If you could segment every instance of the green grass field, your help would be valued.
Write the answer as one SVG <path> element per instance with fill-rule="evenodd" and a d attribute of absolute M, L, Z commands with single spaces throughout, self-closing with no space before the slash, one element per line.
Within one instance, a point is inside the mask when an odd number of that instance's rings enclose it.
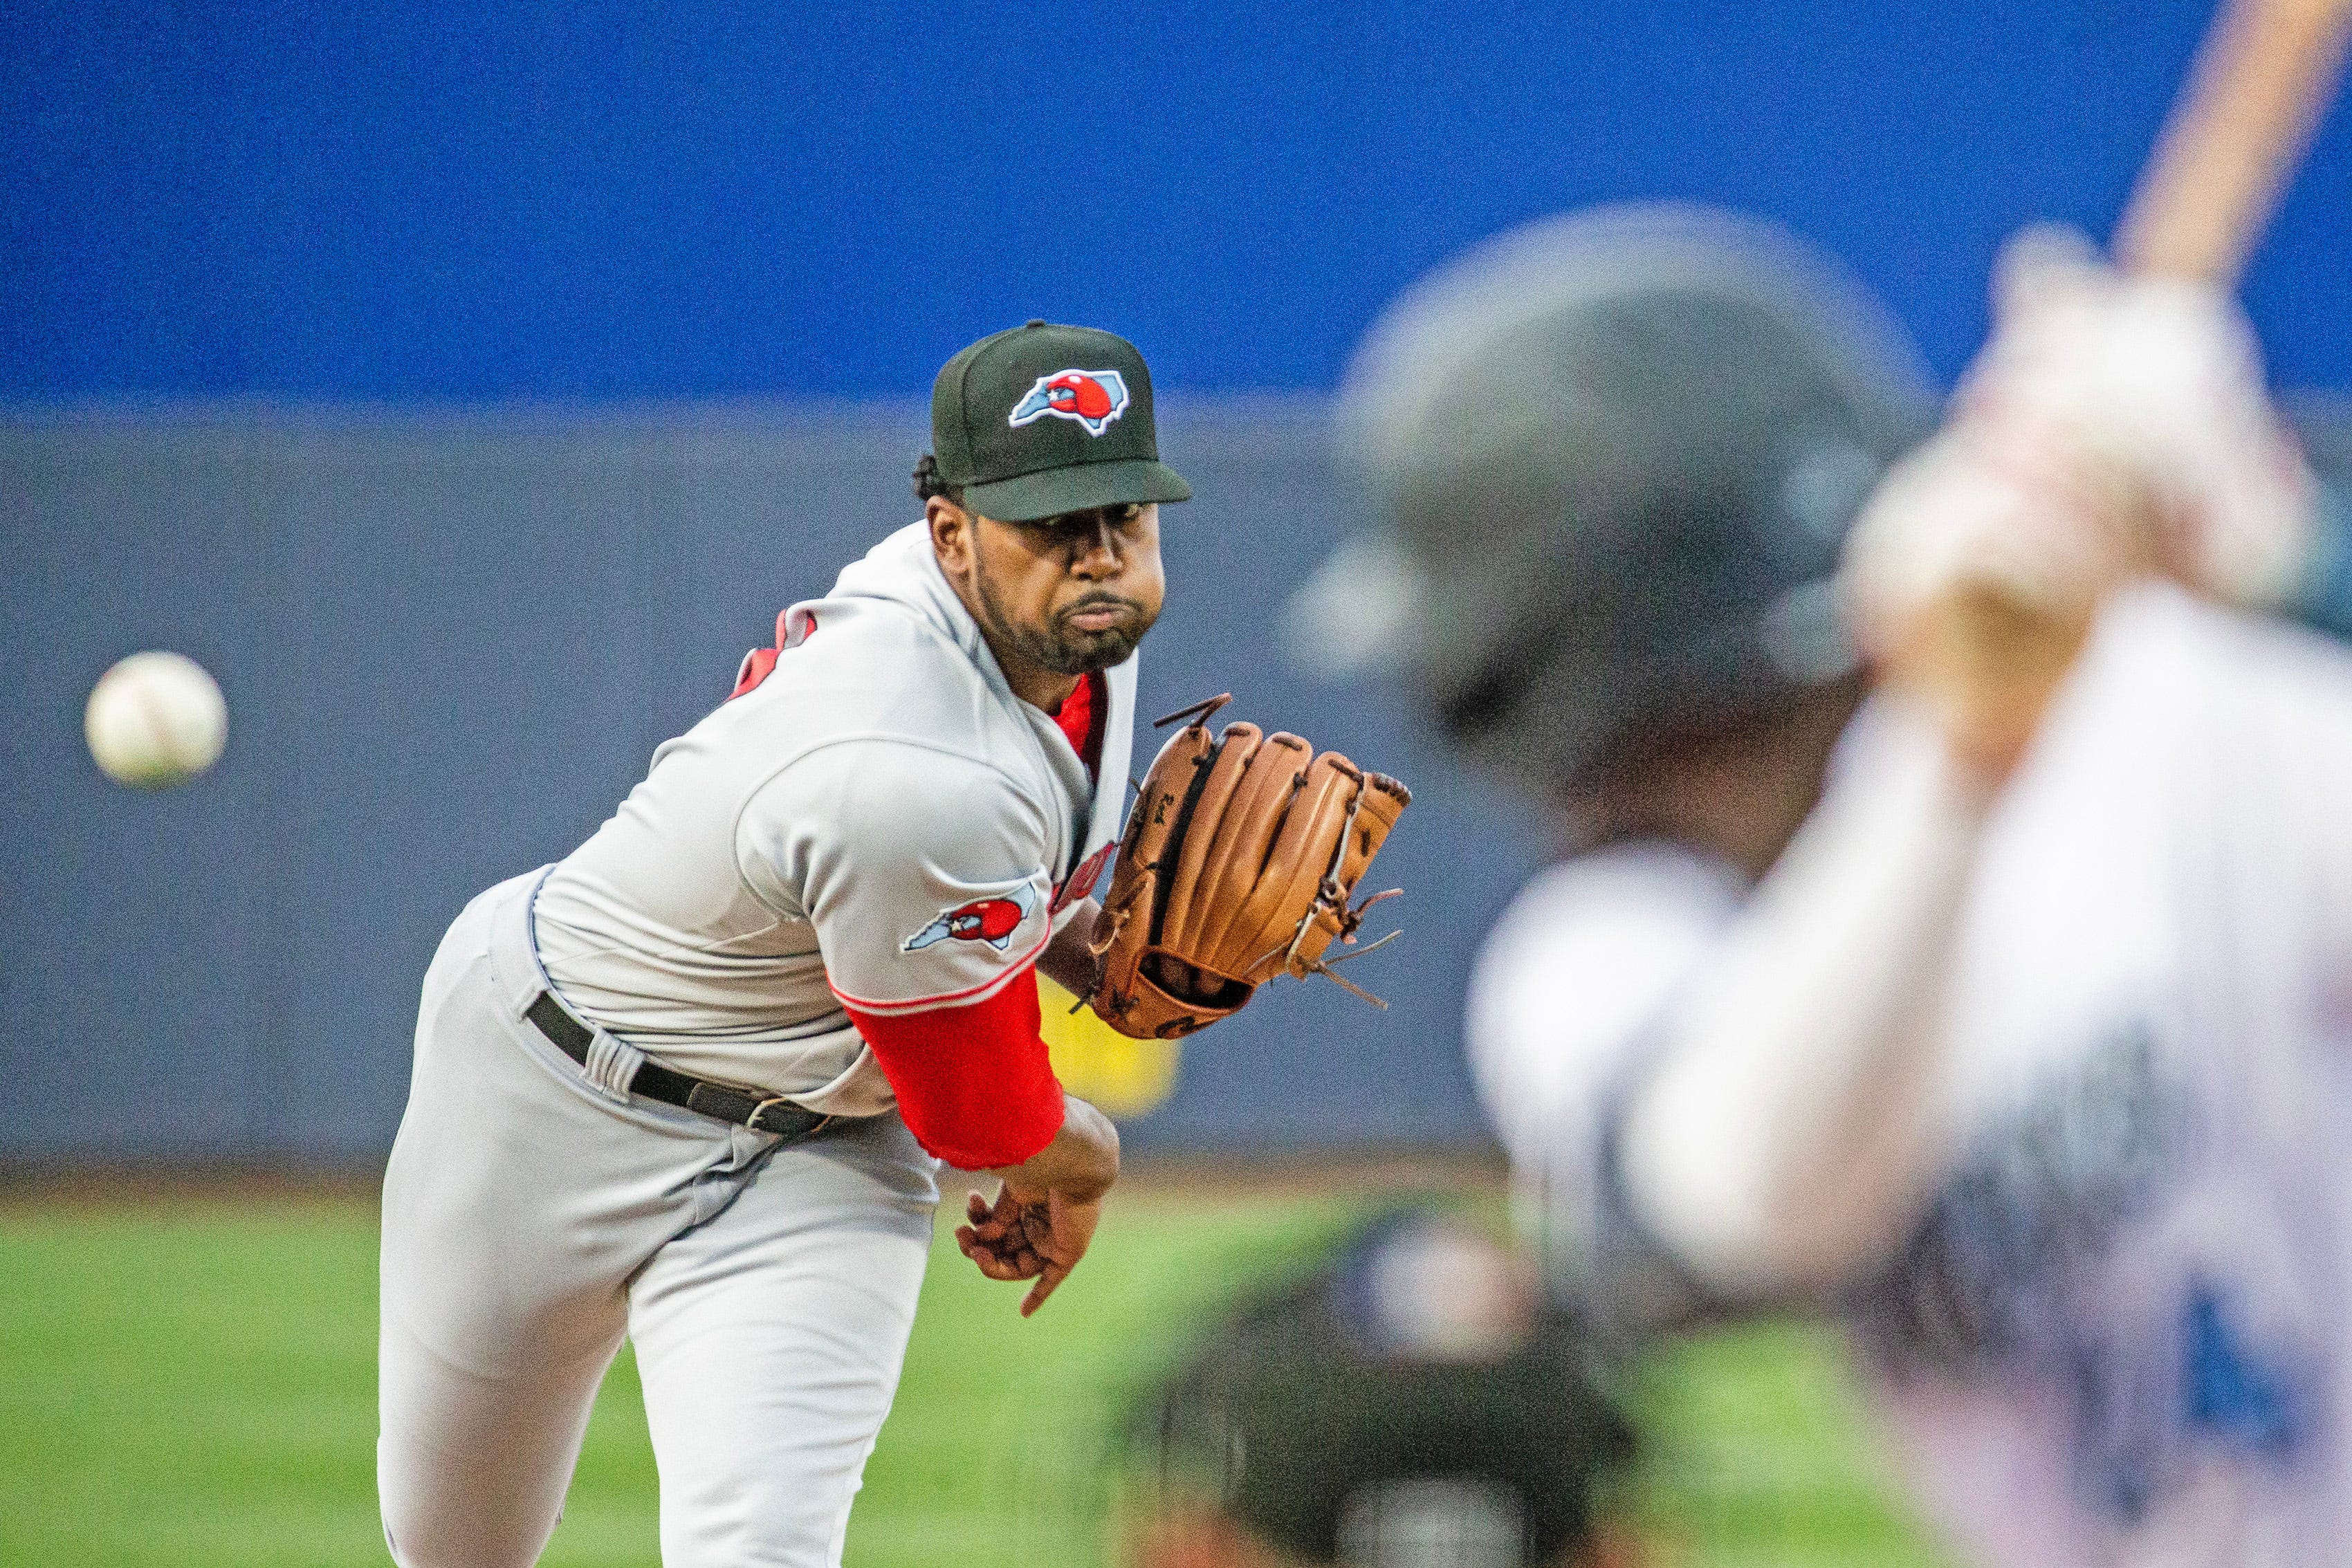
<path fill-rule="evenodd" d="M 364 1198 L 276 1196 L 12 1201 L 0 1207 L 0 1564 L 268 1568 L 383 1563 L 373 1496 L 374 1211 Z M 955 1253 L 943 1223 L 896 1409 L 874 1455 L 848 1539 L 852 1568 L 1098 1563 L 1111 1558 L 1104 1458 L 1121 1396 L 1166 1362 L 1233 1291 L 1297 1262 L 1365 1209 L 1369 1197 L 1144 1186 L 1117 1197 L 1090 1260 L 1035 1321 L 1016 1317 L 1016 1291 L 981 1280 Z M 1643 1414 L 1658 1434 L 1635 1503 L 1664 1562 L 1701 1564 L 1934 1564 L 1889 1498 L 1834 1349 L 1816 1333 L 1776 1325 L 1697 1342 L 1660 1358 L 1646 1376 Z M 630 1359 L 625 1354 L 608 1379 L 548 1565 L 656 1564 L 655 1476 Z"/>

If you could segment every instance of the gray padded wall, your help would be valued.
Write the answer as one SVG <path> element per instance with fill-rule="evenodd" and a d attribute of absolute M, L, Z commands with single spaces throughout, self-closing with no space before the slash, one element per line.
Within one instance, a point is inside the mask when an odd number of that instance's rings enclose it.
<path fill-rule="evenodd" d="M 651 749 L 724 696 L 743 650 L 769 639 L 780 607 L 824 589 L 840 565 L 915 512 L 903 477 L 924 436 L 917 411 L 719 405 L 714 408 L 430 414 L 223 408 L 14 414 L 0 423 L 0 648 L 11 676 L 0 696 L 0 1159 L 366 1161 L 386 1148 L 400 1113 L 418 982 L 443 926 L 473 891 L 568 851 L 640 777 Z M 1261 629 L 1346 521 L 1313 404 L 1187 403 L 1168 410 L 1165 446 L 1201 497 L 1168 516 L 1171 608 L 1144 651 L 1146 717 L 1230 685 L 1248 717 L 1301 731 L 1408 779 L 1418 800 L 1381 867 L 1412 891 L 1397 908 L 1408 937 L 1356 971 L 1395 1006 L 1381 1015 L 1332 987 L 1277 985 L 1237 1019 L 1189 1044 L 1176 1099 L 1129 1129 L 1136 1147 L 1217 1148 L 1472 1142 L 1481 1134 L 1458 1055 L 1461 977 L 1481 931 L 1533 862 L 1535 844 L 1510 810 L 1439 762 L 1389 694 L 1323 688 L 1284 665 Z M 214 773 L 182 789 L 147 796 L 107 784 L 82 748 L 81 702 L 110 661 L 150 645 L 188 651 L 218 674 L 231 706 L 230 747 Z"/>

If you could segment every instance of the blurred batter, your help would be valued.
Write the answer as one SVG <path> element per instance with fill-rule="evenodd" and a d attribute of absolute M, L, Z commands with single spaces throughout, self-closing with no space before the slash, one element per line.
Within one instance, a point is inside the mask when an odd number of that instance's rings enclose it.
<path fill-rule="evenodd" d="M 2345 509 L 2280 439 L 2235 309 L 2216 296 L 2153 296 L 2077 261 L 2066 355 L 2034 355 L 2031 316 L 2008 328 L 1973 395 L 2044 410 L 2036 436 L 2127 455 L 2128 479 L 2175 500 L 2179 570 L 2115 594 L 2085 656 L 2021 756 L 1990 757 L 1929 709 L 1873 687 L 1841 601 L 1840 549 L 1864 499 L 1952 524 L 1953 548 L 2013 549 L 2032 570 L 2066 571 L 2064 529 L 2037 522 L 2030 461 L 1941 451 L 1885 476 L 1933 426 L 1936 404 L 1884 313 L 1784 235 L 1714 214 L 1671 209 L 1611 213 L 1510 235 L 1405 298 L 1371 338 L 1351 383 L 1351 448 L 1386 523 L 1334 560 L 1300 608 L 1374 598 L 1400 612 L 1364 655 L 1403 647 L 1438 723 L 1461 747 L 1539 800 L 1574 853 L 1528 885 L 1494 931 L 1473 981 L 1467 1032 L 1478 1081 L 1564 1283 L 1629 1333 L 1794 1300 L 1831 1307 L 1856 1330 L 1922 1499 L 1981 1562 L 2024 1564 L 2281 1564 L 2334 1561 L 2352 1534 L 2352 657 L 2280 617 L 2341 628 L 2352 608 Z"/>

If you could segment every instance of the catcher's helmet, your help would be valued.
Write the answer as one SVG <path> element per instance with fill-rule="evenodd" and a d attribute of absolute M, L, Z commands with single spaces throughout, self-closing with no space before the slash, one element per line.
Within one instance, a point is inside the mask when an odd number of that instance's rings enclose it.
<path fill-rule="evenodd" d="M 1704 208 L 1616 207 L 1536 224 L 1486 243 L 1408 291 L 1373 327 L 1349 371 L 1341 402 L 1342 458 L 1369 492 L 1379 525 L 1340 550 L 1295 602 L 1301 652 L 1330 669 L 1399 650 L 1448 734 L 1469 752 L 1545 795 L 1567 788 L 1628 740 L 1666 726 L 1717 723 L 1851 670 L 1853 655 L 1836 617 L 1831 580 L 1846 527 L 1887 463 L 1928 429 L 1937 403 L 1915 351 L 1882 308 L 1831 263 L 1778 229 Z"/>
<path fill-rule="evenodd" d="M 1438 1214 L 1405 1209 L 1370 1222 L 1321 1270 L 1300 1283 L 1244 1302 L 1134 1409 L 1129 1432 L 1146 1500 L 1175 1512 L 1205 1506 L 1293 1558 L 1308 1563 L 1529 1564 L 1584 1560 L 1612 1501 L 1615 1480 L 1635 1458 L 1635 1432 L 1612 1394 L 1599 1343 L 1566 1308 L 1546 1298 L 1496 1244 Z"/>

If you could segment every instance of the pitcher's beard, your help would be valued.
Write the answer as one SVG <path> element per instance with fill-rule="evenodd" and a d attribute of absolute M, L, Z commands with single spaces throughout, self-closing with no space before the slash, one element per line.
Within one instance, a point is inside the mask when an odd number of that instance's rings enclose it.
<path fill-rule="evenodd" d="M 1134 653 L 1153 622 L 1148 617 L 1136 623 L 1092 632 L 1068 631 L 1055 622 L 1054 630 L 1045 631 L 1016 623 L 997 601 L 984 575 L 976 583 L 990 641 L 1031 663 L 1059 674 L 1080 676 L 1105 670 L 1123 662 Z"/>

